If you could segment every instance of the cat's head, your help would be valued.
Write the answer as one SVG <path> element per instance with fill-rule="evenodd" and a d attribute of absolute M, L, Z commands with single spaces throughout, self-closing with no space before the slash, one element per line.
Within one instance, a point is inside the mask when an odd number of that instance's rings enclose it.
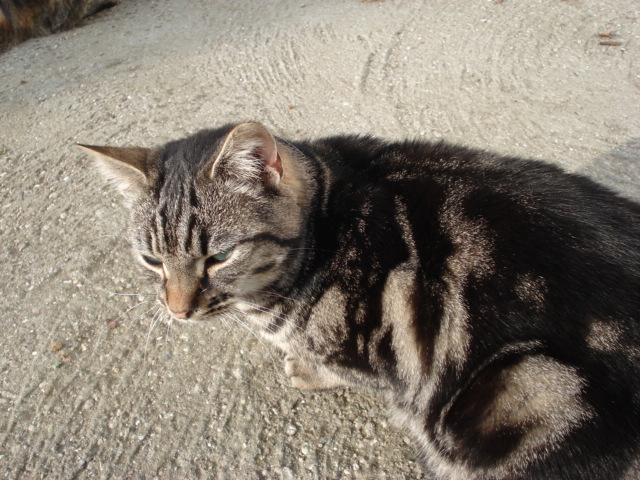
<path fill-rule="evenodd" d="M 300 165 L 301 155 L 297 150 L 276 140 L 262 124 L 244 123 L 237 126 L 199 132 L 191 137 L 170 143 L 158 149 L 81 146 L 92 153 L 100 170 L 121 192 L 131 213 L 127 235 L 135 260 L 149 272 L 156 285 L 159 301 L 173 318 L 180 320 L 202 320 L 256 303 L 267 297 L 291 279 L 301 240 L 310 186 Z"/>

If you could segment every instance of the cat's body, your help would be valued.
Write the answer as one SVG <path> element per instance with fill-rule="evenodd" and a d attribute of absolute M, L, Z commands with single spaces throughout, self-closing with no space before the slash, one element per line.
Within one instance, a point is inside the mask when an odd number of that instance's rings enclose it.
<path fill-rule="evenodd" d="M 101 158 L 100 165 L 122 190 L 133 212 L 129 237 L 137 259 L 156 274 L 160 300 L 176 320 L 201 321 L 243 313 L 256 329 L 285 352 L 285 371 L 296 388 L 319 389 L 344 385 L 367 389 L 386 398 L 394 420 L 414 436 L 421 464 L 439 478 L 587 478 L 594 479 L 639 478 L 640 440 L 640 207 L 585 179 L 538 162 L 503 157 L 446 145 L 414 142 L 390 143 L 367 137 L 336 137 L 294 145 L 274 138 L 258 123 L 200 133 L 157 150 L 88 147 Z"/>
<path fill-rule="evenodd" d="M 41 36 L 49 34 L 76 26 L 85 18 L 103 9 L 116 5 L 121 0 L 0 0 L 0 53 L 12 45 L 32 37 Z"/>

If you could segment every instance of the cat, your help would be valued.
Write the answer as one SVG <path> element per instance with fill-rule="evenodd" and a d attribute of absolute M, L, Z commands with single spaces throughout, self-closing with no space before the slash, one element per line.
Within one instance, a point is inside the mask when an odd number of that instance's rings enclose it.
<path fill-rule="evenodd" d="M 249 122 L 203 131 L 155 149 L 81 146 L 95 157 L 95 164 L 123 195 L 130 212 L 128 237 L 134 257 L 157 287 L 158 299 L 175 322 L 194 323 L 240 315 L 284 354 L 284 371 L 294 387 L 309 391 L 345 386 L 372 391 L 386 400 L 392 420 L 414 437 L 419 464 L 437 479 L 640 479 L 640 206 L 585 178 L 538 161 L 502 156 L 448 144 L 413 141 L 389 142 L 368 136 L 335 136 L 314 141 L 292 142 L 276 137 L 261 123 Z"/>
<path fill-rule="evenodd" d="M 7 50 L 10 46 L 32 37 L 41 36 L 49 34 L 76 26 L 84 19 L 102 10 L 117 5 L 121 0 L 0 0 L 0 53 Z"/>

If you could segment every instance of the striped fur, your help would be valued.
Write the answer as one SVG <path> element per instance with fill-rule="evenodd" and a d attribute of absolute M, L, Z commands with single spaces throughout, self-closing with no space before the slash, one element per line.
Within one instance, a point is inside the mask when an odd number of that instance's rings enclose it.
<path fill-rule="evenodd" d="M 415 438 L 419 460 L 434 477 L 459 479 L 576 478 L 603 479 L 638 478 L 640 432 L 640 207 L 583 178 L 539 162 L 498 156 L 443 144 L 412 142 L 389 143 L 369 137 L 333 137 L 301 144 L 274 138 L 262 124 L 250 123 L 205 131 L 155 150 L 88 147 L 131 205 L 129 237 L 135 258 L 152 272 L 160 300 L 178 321 L 209 321 L 240 314 L 285 354 L 285 370 L 294 387 L 311 390 L 347 386 L 370 390 L 386 398 L 392 419 Z"/>

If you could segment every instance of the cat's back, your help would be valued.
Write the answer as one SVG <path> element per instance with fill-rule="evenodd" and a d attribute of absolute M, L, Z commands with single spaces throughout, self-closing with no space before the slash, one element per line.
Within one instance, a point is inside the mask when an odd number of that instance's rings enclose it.
<path fill-rule="evenodd" d="M 634 352 L 640 349 L 640 206 L 585 177 L 568 173 L 553 165 L 537 161 L 503 156 L 443 143 L 405 142 L 388 143 L 372 137 L 331 137 L 321 141 L 323 156 L 333 174 L 331 194 L 335 217 L 349 220 L 358 217 L 370 225 L 368 238 L 379 234 L 379 242 L 369 241 L 365 265 L 373 255 L 377 244 L 386 251 L 379 256 L 397 257 L 396 262 L 389 262 L 388 276 L 413 251 L 429 307 L 422 308 L 437 316 L 446 310 L 445 303 L 455 296 L 473 322 L 469 329 L 492 331 L 496 329 L 496 318 L 514 320 L 500 320 L 500 335 L 482 342 L 488 353 L 498 347 L 499 340 L 543 340 L 558 351 L 577 359 L 595 346 L 601 348 L 610 339 L 610 348 L 623 344 Z M 638 362 L 619 350 L 612 362 L 639 379 Z M 575 348 L 566 348 L 568 331 L 574 334 Z M 401 232 L 402 239 L 374 225 Z M 395 242 L 393 253 L 388 247 Z"/>
<path fill-rule="evenodd" d="M 395 411 L 404 426 L 411 428 L 426 446 L 423 453 L 435 470 L 452 473 L 457 467 L 440 457 L 441 447 L 430 451 L 432 439 L 445 432 L 456 440 L 448 453 L 464 457 L 481 472 L 510 471 L 518 461 L 545 447 L 556 449 L 554 455 L 529 465 L 531 478 L 544 478 L 550 472 L 571 477 L 579 471 L 593 479 L 630 474 L 640 432 L 640 206 L 587 179 L 542 162 L 502 156 L 440 143 L 408 142 L 388 143 L 369 137 L 334 137 L 320 142 L 319 152 L 330 174 L 327 218 L 335 218 L 336 245 L 347 245 L 337 256 L 351 259 L 348 268 L 378 281 L 352 293 L 370 295 L 366 303 L 375 305 L 380 294 L 383 316 L 387 310 L 404 351 L 395 355 L 418 361 L 405 368 L 408 386 L 400 388 L 425 402 L 412 407 L 425 415 L 414 418 L 404 407 Z M 566 463 L 579 452 L 590 452 L 581 466 Z M 621 458 L 618 464 L 602 467 L 607 456 Z M 522 429 L 527 421 L 540 426 L 538 430 Z M 353 255 L 354 244 L 364 253 Z M 430 372 L 426 377 L 410 372 Z M 520 402 L 517 413 L 509 409 Z M 348 284 L 357 284 L 357 275 Z"/>
<path fill-rule="evenodd" d="M 430 215 L 436 216 L 439 227 L 446 218 L 460 222 L 474 219 L 483 223 L 498 236 L 506 235 L 520 247 L 540 240 L 590 253 L 635 259 L 626 265 L 640 275 L 640 204 L 620 196 L 584 176 L 569 173 L 551 164 L 539 161 L 498 155 L 442 142 L 409 141 L 390 143 L 369 136 L 337 136 L 320 141 L 325 160 L 335 174 L 334 183 L 343 187 L 346 181 L 353 188 L 368 191 L 380 189 L 403 198 L 409 209 L 407 213 L 416 227 L 425 226 Z"/>

